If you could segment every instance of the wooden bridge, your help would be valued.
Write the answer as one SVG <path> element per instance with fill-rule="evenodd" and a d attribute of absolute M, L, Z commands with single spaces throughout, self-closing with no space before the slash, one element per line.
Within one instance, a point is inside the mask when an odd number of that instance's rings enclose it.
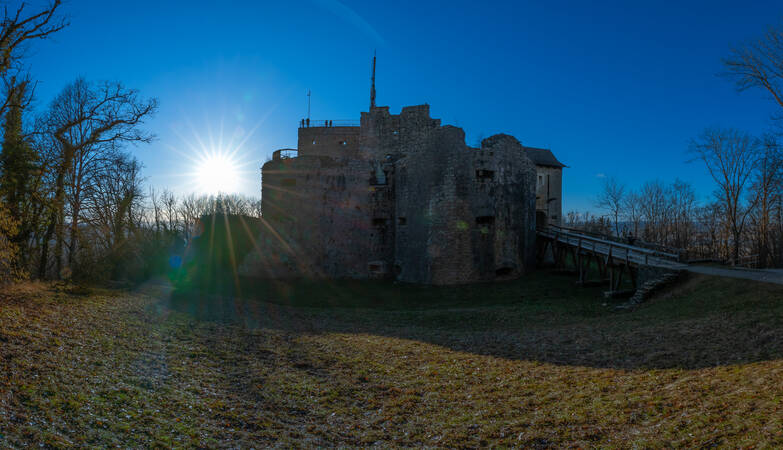
<path fill-rule="evenodd" d="M 629 277 L 635 289 L 639 284 L 638 276 L 639 268 L 645 267 L 673 271 L 685 269 L 688 265 L 681 263 L 678 254 L 614 241 L 604 238 L 589 235 L 576 230 L 551 225 L 537 231 L 538 239 L 538 258 L 540 263 L 551 257 L 557 268 L 567 269 L 570 261 L 578 275 L 578 283 L 583 284 L 594 282 L 609 283 L 611 293 L 622 292 L 622 283 L 625 276 Z M 597 269 L 599 280 L 589 280 L 590 268 Z"/>

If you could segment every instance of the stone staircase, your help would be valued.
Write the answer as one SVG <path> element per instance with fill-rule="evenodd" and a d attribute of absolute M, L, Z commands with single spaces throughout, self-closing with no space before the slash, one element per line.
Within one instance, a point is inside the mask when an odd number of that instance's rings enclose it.
<path fill-rule="evenodd" d="M 630 298 L 627 302 L 616 307 L 616 309 L 630 309 L 644 302 L 654 294 L 664 288 L 673 284 L 681 277 L 681 271 L 672 271 L 664 273 L 659 277 L 654 279 L 649 280 L 642 284 Z"/>

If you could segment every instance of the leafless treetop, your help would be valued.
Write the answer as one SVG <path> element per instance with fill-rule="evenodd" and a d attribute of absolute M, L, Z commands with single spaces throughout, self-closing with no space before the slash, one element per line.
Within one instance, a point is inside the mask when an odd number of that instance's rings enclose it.
<path fill-rule="evenodd" d="M 756 87 L 762 87 L 770 93 L 779 106 L 783 108 L 783 27 L 769 29 L 762 38 L 735 48 L 731 50 L 731 56 L 723 61 L 731 76 L 736 78 L 737 85 L 740 90 Z"/>
<path fill-rule="evenodd" d="M 29 14 L 26 9 L 28 5 L 22 2 L 15 11 L 9 10 L 7 4 L 3 8 L 3 16 L 0 25 L 0 73 L 4 73 L 10 69 L 19 56 L 19 52 L 23 50 L 23 44 L 27 41 L 38 39 L 43 39 L 69 25 L 66 19 L 58 15 L 58 9 L 61 5 L 61 0 L 52 0 L 49 6 L 37 12 Z"/>

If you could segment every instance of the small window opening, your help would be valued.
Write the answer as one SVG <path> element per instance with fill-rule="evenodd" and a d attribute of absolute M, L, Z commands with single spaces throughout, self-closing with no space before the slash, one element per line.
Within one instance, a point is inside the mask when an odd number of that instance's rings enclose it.
<path fill-rule="evenodd" d="M 283 187 L 291 187 L 296 186 L 296 179 L 290 178 L 286 178 L 288 179 L 283 179 L 281 183 Z"/>
<path fill-rule="evenodd" d="M 373 226 L 385 226 L 387 223 L 387 219 L 383 218 L 374 218 L 373 221 Z"/>
<path fill-rule="evenodd" d="M 406 225 L 407 222 L 406 217 L 399 217 L 398 220 L 398 224 L 401 225 Z"/>
<path fill-rule="evenodd" d="M 494 216 L 477 216 L 475 220 L 476 221 L 476 225 L 493 225 L 494 223 Z"/>
<path fill-rule="evenodd" d="M 476 171 L 476 178 L 479 179 L 493 179 L 494 177 L 494 171 L 490 170 L 483 169 L 479 169 L 477 170 Z"/>
<path fill-rule="evenodd" d="M 380 186 L 387 185 L 387 173 L 383 170 L 379 164 L 372 173 L 371 171 L 370 181 L 370 185 L 376 186 Z"/>
<path fill-rule="evenodd" d="M 369 270 L 372 272 L 381 272 L 381 265 L 379 264 L 369 264 Z"/>

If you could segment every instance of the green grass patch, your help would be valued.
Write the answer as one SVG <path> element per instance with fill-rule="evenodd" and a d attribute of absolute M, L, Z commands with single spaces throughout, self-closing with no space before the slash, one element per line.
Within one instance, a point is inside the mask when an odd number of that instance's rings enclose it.
<path fill-rule="evenodd" d="M 369 282 L 295 283 L 246 282 L 234 290 L 175 290 L 166 282 L 148 283 L 135 292 L 95 290 L 86 295 L 40 284 L 11 288 L 0 298 L 0 447 L 45 446 L 128 447 L 391 446 L 650 447 L 759 446 L 774 447 L 783 444 L 783 397 L 779 388 L 783 362 L 783 287 L 735 280 L 695 276 L 631 312 L 618 312 L 600 296 L 602 288 L 578 288 L 571 277 L 541 271 L 514 282 L 451 287 L 423 287 Z"/>

